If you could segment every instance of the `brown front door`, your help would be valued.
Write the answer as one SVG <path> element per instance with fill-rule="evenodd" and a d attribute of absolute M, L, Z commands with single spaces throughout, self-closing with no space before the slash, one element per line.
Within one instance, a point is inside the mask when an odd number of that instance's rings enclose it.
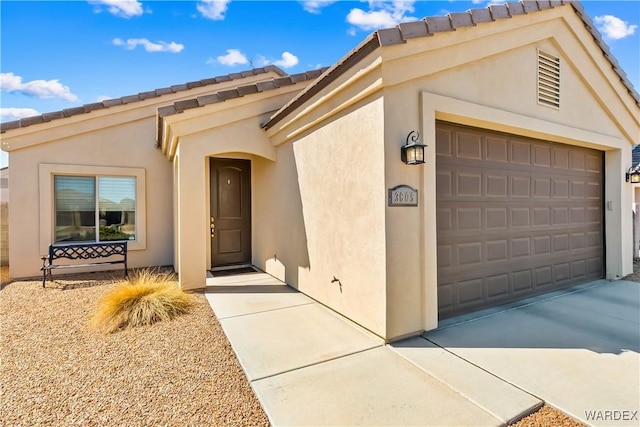
<path fill-rule="evenodd" d="M 251 264 L 251 176 L 250 161 L 246 160 L 212 158 L 210 162 L 211 214 L 211 245 L 212 267 L 216 267 L 237 264 Z"/>

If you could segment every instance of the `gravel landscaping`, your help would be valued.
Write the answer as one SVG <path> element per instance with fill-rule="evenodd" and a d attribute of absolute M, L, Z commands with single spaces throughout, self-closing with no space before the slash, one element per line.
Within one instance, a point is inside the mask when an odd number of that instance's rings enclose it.
<path fill-rule="evenodd" d="M 106 335 L 89 329 L 88 321 L 99 299 L 111 290 L 119 279 L 108 273 L 89 273 L 59 277 L 44 290 L 39 280 L 10 282 L 6 266 L 0 270 L 0 374 L 1 426 L 70 425 L 129 425 L 133 426 L 160 425 L 214 425 L 263 426 L 269 423 L 242 370 L 232 349 L 203 294 L 193 293 L 195 304 L 190 312 L 174 320 Z M 545 404 L 541 409 L 512 425 L 519 427 L 548 426 L 578 427 L 584 425 Z M 624 279 L 640 282 L 640 262 L 635 262 L 633 274 Z"/>
<path fill-rule="evenodd" d="M 207 425 L 261 426 L 269 423 L 242 370 L 232 349 L 203 294 L 193 294 L 195 305 L 189 313 L 173 320 L 106 335 L 88 329 L 88 321 L 99 299 L 111 289 L 117 280 L 102 272 L 56 278 L 50 289 L 42 289 L 40 281 L 18 281 L 4 285 L 0 293 L 0 397 L 1 403 L 0 426 L 73 425 L 124 425 L 131 426 L 164 425 L 170 426 Z"/>
<path fill-rule="evenodd" d="M 581 427 L 585 426 L 583 423 L 579 422 L 550 406 L 545 404 L 536 412 L 524 418 L 512 426 L 519 427 Z"/>

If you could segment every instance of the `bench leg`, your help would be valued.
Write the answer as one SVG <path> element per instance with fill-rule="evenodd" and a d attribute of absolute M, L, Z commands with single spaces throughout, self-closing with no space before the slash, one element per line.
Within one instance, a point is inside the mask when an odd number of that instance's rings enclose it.
<path fill-rule="evenodd" d="M 46 269 L 42 268 L 43 274 L 42 287 L 45 288 L 46 276 L 47 272 Z"/>

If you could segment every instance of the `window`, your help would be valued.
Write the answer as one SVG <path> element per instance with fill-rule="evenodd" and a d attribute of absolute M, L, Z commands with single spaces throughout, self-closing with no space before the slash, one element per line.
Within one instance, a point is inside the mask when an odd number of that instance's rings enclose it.
<path fill-rule="evenodd" d="M 39 246 L 41 254 L 47 254 L 49 244 L 60 242 L 89 242 L 126 239 L 129 243 L 127 248 L 132 251 L 146 249 L 146 230 L 147 226 L 146 209 L 146 173 L 145 168 L 108 166 L 56 164 L 40 163 L 39 168 Z"/>
<path fill-rule="evenodd" d="M 136 240 L 136 177 L 111 177 L 61 176 L 54 176 L 55 230 L 54 242 L 66 242 L 126 240 Z"/>

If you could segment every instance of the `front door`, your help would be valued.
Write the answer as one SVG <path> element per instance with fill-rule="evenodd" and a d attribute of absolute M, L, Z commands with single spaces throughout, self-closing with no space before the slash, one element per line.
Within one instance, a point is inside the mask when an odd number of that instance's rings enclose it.
<path fill-rule="evenodd" d="M 210 219 L 212 268 L 236 264 L 251 264 L 251 172 L 249 160 L 211 158 L 210 163 L 211 215 Z"/>

